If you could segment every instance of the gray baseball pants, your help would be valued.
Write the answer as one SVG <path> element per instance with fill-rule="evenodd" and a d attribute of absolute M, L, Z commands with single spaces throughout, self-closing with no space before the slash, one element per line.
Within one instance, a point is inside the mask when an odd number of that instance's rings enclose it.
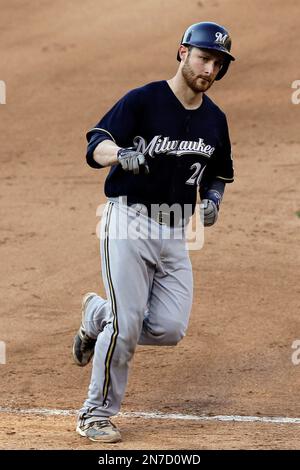
<path fill-rule="evenodd" d="M 96 340 L 91 379 L 87 398 L 80 412 L 80 417 L 84 417 L 87 423 L 106 417 L 113 416 L 119 412 L 127 384 L 129 364 L 137 345 L 148 345 L 169 346 L 176 345 L 183 337 L 187 328 L 192 303 L 193 291 L 192 269 L 184 236 L 181 228 L 170 228 L 159 224 L 139 211 L 119 203 L 108 201 L 102 218 L 100 243 L 102 267 L 102 275 L 106 292 L 107 300 L 95 295 L 87 305 L 85 326 L 87 334 Z"/>

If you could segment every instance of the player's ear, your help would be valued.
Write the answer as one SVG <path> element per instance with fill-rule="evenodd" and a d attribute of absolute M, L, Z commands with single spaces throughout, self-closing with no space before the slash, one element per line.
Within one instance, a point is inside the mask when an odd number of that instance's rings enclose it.
<path fill-rule="evenodd" d="M 178 52 L 179 57 L 181 61 L 184 61 L 188 54 L 188 47 L 184 46 L 185 45 L 180 45 Z"/>

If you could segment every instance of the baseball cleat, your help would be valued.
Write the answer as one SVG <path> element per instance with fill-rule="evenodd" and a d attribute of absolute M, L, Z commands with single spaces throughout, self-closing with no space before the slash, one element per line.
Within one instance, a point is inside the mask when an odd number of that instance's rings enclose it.
<path fill-rule="evenodd" d="M 99 442 L 114 443 L 121 441 L 121 435 L 118 429 L 108 418 L 86 424 L 84 424 L 84 419 L 79 419 L 76 430 L 81 436 L 86 437 L 93 441 Z"/>
<path fill-rule="evenodd" d="M 87 294 L 83 297 L 82 304 L 82 319 L 80 327 L 74 339 L 73 346 L 73 357 L 74 361 L 77 365 L 82 367 L 87 365 L 93 357 L 96 340 L 90 337 L 86 334 L 85 327 L 85 319 L 86 309 L 90 300 L 98 294 L 92 292 Z"/>

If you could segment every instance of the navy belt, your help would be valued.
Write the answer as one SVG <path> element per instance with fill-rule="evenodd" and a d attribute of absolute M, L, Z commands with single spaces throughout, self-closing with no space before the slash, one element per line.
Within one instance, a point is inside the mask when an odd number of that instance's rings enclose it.
<path fill-rule="evenodd" d="M 186 226 L 190 218 L 182 218 L 182 214 L 177 214 L 173 210 L 167 211 L 160 210 L 158 204 L 152 204 L 138 203 L 128 202 L 127 200 L 127 205 L 143 215 L 144 215 L 150 218 L 160 225 L 167 226 L 173 228 Z"/>
<path fill-rule="evenodd" d="M 180 228 L 184 227 L 188 224 L 191 214 L 187 217 L 182 218 L 182 214 L 181 209 L 178 214 L 173 210 L 168 211 L 159 209 L 162 204 L 149 203 L 141 202 L 136 202 L 128 201 L 126 196 L 120 196 L 118 197 L 109 197 L 109 200 L 112 202 L 125 205 L 133 209 L 138 213 L 150 218 L 160 225 L 163 225 L 174 228 Z"/>

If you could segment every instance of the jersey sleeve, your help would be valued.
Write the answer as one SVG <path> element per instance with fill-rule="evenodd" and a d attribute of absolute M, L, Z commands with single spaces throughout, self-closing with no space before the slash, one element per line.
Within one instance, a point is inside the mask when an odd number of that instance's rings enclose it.
<path fill-rule="evenodd" d="M 204 183 L 208 185 L 210 181 L 215 180 L 220 180 L 226 183 L 230 183 L 234 181 L 234 171 L 232 153 L 228 127 L 227 120 L 225 115 L 223 115 L 224 121 L 223 119 L 222 126 L 220 132 L 220 137 L 219 144 L 216 150 L 216 154 L 212 161 L 208 166 L 203 176 Z"/>
<path fill-rule="evenodd" d="M 115 104 L 94 127 L 87 132 L 86 136 L 88 143 L 86 158 L 88 164 L 94 168 L 99 168 L 103 167 L 93 159 L 93 153 L 98 144 L 103 141 L 108 139 L 111 140 L 121 147 L 127 147 L 132 145 L 132 141 L 139 118 L 139 96 L 137 90 L 133 90 L 128 93 Z"/>

